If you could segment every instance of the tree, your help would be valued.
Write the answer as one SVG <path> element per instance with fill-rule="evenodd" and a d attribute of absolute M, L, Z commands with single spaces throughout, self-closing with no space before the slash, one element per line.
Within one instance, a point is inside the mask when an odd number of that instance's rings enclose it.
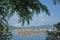
<path fill-rule="evenodd" d="M 60 3 L 60 0 L 53 0 L 53 2 L 54 4 L 59 3 Z"/>
<path fill-rule="evenodd" d="M 40 11 L 46 12 L 46 14 L 50 15 L 50 13 L 49 13 L 48 8 L 38 0 L 0 0 L 0 33 L 2 33 L 0 34 L 0 38 L 1 40 L 4 40 L 4 39 L 1 39 L 1 37 L 3 35 L 4 29 L 6 28 L 6 30 L 5 31 L 7 31 L 7 33 L 5 32 L 7 34 L 8 33 L 8 26 L 7 26 L 8 24 L 5 23 L 9 23 L 7 22 L 7 18 L 9 19 L 11 17 L 14 15 L 15 11 L 19 17 L 19 22 L 22 22 L 22 26 L 25 23 L 25 21 L 29 24 L 30 20 L 32 20 L 33 15 L 36 13 L 36 14 L 39 14 Z M 1 28 L 1 27 L 3 27 Z M 1 29 L 3 29 L 1 30 Z M 2 32 L 1 32 L 2 31 Z M 2 34 L 2 35 L 1 34 Z M 6 36 L 7 36 L 7 35 Z M 7 39 L 7 38 L 6 39 Z"/>
<path fill-rule="evenodd" d="M 12 36 L 12 35 L 8 30 L 8 25 L 9 25 L 6 19 L 5 20 L 5 16 L 6 14 L 1 13 L 3 9 L 0 7 L 0 40 L 7 40 L 11 38 Z"/>
<path fill-rule="evenodd" d="M 1 6 L 5 11 L 2 10 L 2 12 L 7 14 L 8 18 L 12 16 L 14 16 L 12 15 L 16 12 L 19 17 L 19 22 L 22 22 L 22 26 L 25 22 L 26 20 L 29 25 L 30 20 L 32 20 L 32 17 L 35 11 L 37 15 L 41 10 L 46 12 L 46 14 L 50 15 L 47 7 L 38 0 L 7 0 L 3 1 L 5 0 L 0 0 L 0 4 Z"/>
<path fill-rule="evenodd" d="M 47 31 L 47 35 L 46 40 L 60 40 L 60 22 L 56 24 L 54 24 L 55 28 L 54 30 L 49 32 L 50 31 Z"/>
<path fill-rule="evenodd" d="M 37 15 L 40 11 L 41 10 L 45 12 L 46 12 L 46 14 L 50 15 L 47 7 L 44 5 L 38 0 L 0 0 L 0 40 L 10 40 L 9 36 L 11 36 L 10 32 L 8 32 L 8 24 L 7 19 L 8 19 L 13 16 L 15 12 L 16 12 L 19 17 L 19 22 L 22 22 L 22 26 L 25 22 L 26 20 L 29 25 L 29 21 L 33 19 L 32 18 L 35 11 Z"/>
<path fill-rule="evenodd" d="M 53 28 L 53 31 L 47 31 L 47 37 L 46 37 L 46 40 L 60 40 L 60 22 L 56 24 L 54 24 L 55 28 Z M 55 5 L 56 3 L 60 3 L 60 0 L 53 0 L 53 2 Z M 56 29 L 57 29 L 57 30 Z M 56 31 L 55 31 L 56 30 Z"/>

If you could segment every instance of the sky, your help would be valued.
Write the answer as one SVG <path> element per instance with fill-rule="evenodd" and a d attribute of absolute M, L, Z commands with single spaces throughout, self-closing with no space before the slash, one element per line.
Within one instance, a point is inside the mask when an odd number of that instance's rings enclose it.
<path fill-rule="evenodd" d="M 25 27 L 32 26 L 37 26 L 46 25 L 50 25 L 55 24 L 59 22 L 60 22 L 60 4 L 56 3 L 58 4 L 54 5 L 52 0 L 40 0 L 42 3 L 43 4 L 47 6 L 49 10 L 50 14 L 50 16 L 46 15 L 46 13 L 44 12 L 40 12 L 40 14 L 38 15 L 34 14 L 33 19 L 34 20 L 30 21 L 30 25 L 29 26 L 26 22 L 24 25 Z M 21 23 L 18 23 L 18 20 L 19 18 L 16 13 L 15 13 L 13 17 L 10 18 L 8 22 L 10 23 L 8 24 L 18 27 L 22 27 Z"/>

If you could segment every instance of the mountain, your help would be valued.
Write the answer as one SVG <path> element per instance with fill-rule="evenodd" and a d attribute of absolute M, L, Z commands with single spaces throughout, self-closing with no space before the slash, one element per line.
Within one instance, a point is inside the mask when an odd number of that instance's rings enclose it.
<path fill-rule="evenodd" d="M 52 25 L 46 25 L 36 26 L 24 27 L 17 27 L 10 25 L 9 28 L 9 30 L 21 29 L 38 29 L 42 28 L 42 29 L 46 28 L 49 29 L 50 27 L 50 29 L 55 27 Z"/>

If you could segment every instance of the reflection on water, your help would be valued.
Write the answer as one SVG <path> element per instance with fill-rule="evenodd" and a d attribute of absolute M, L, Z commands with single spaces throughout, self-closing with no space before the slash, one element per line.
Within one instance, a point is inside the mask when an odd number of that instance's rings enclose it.
<path fill-rule="evenodd" d="M 42 31 L 31 31 L 33 30 L 29 31 L 28 30 L 24 31 L 19 31 L 16 33 L 21 34 L 44 34 L 44 32 Z"/>
<path fill-rule="evenodd" d="M 53 29 L 42 29 L 38 28 L 40 29 L 19 29 L 11 30 L 11 31 L 13 34 L 13 36 L 11 40 L 45 40 L 46 34 L 44 33 L 48 30 L 52 31 L 51 30 Z"/>
<path fill-rule="evenodd" d="M 12 39 L 10 40 L 45 40 L 46 34 L 31 34 L 27 35 L 19 34 L 12 34 L 14 35 Z"/>
<path fill-rule="evenodd" d="M 25 31 L 21 30 L 13 30 L 12 33 L 13 31 L 13 36 L 11 40 L 45 40 L 46 34 L 44 33 L 41 32 L 43 31 L 31 30 L 23 30 Z"/>
<path fill-rule="evenodd" d="M 16 30 L 12 31 L 12 33 L 21 34 L 44 34 L 45 32 L 44 31 L 34 30 Z"/>

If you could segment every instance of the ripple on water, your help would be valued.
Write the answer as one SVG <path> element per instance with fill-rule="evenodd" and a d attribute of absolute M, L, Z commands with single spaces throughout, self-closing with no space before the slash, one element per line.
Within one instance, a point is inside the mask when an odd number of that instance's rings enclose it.
<path fill-rule="evenodd" d="M 11 40 L 45 40 L 45 38 L 46 34 L 31 34 L 27 35 L 19 34 L 13 34 L 13 36 Z"/>

